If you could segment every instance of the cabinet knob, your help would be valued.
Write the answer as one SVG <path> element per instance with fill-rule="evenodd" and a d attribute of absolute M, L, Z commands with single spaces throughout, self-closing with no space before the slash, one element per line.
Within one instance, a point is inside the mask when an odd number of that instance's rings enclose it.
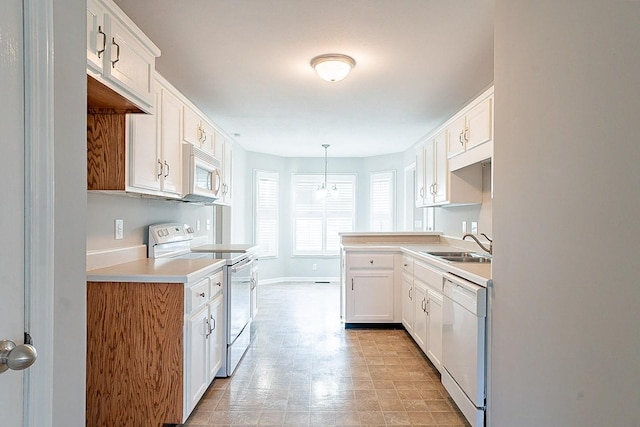
<path fill-rule="evenodd" d="M 204 298 L 205 297 L 205 293 L 203 292 L 196 295 L 200 295 L 199 296 Z"/>
<path fill-rule="evenodd" d="M 372 260 L 370 260 L 370 264 L 373 264 L 375 262 Z"/>
<path fill-rule="evenodd" d="M 217 282 L 216 285 L 218 286 L 222 286 L 221 282 Z"/>

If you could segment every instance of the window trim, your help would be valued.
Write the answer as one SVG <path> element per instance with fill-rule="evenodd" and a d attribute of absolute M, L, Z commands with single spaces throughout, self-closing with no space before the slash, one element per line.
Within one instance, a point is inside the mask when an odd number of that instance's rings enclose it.
<path fill-rule="evenodd" d="M 275 240 L 274 244 L 275 248 L 275 254 L 262 255 L 258 252 L 259 259 L 275 259 L 279 257 L 280 241 L 280 189 L 280 173 L 276 171 L 254 169 L 254 195 L 253 199 L 254 203 L 254 216 L 253 220 L 254 236 L 254 240 L 259 247 L 259 225 L 258 225 L 260 217 L 258 210 L 259 186 L 259 179 L 273 179 L 276 183 L 277 192 L 276 190 L 275 216 L 276 224 Z"/>

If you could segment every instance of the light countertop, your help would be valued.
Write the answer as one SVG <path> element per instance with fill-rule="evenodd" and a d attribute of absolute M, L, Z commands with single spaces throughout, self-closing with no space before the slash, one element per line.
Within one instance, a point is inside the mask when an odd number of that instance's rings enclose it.
<path fill-rule="evenodd" d="M 159 259 L 145 258 L 138 260 L 87 271 L 87 281 L 96 282 L 129 282 L 162 283 L 185 283 L 194 281 L 207 276 L 222 268 L 227 260 L 218 260 L 197 258 L 193 259 Z"/>
<path fill-rule="evenodd" d="M 421 244 L 385 243 L 364 243 L 362 244 L 351 244 L 343 245 L 344 250 L 349 252 L 360 251 L 366 252 L 387 251 L 396 251 L 408 254 L 415 258 L 441 270 L 448 272 L 468 280 L 481 286 L 487 287 L 490 283 L 491 279 L 491 263 L 462 263 L 450 262 L 436 257 L 421 253 L 421 251 L 429 252 L 432 251 L 469 251 L 469 249 L 452 245 L 447 243 Z M 470 250 L 473 252 L 483 253 L 483 251 Z"/>

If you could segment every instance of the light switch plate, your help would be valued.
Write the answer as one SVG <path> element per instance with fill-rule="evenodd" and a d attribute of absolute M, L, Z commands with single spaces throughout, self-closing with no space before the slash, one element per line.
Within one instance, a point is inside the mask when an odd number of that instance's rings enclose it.
<path fill-rule="evenodd" d="M 123 219 L 117 219 L 115 220 L 114 229 L 114 237 L 116 240 L 120 240 L 124 238 L 124 224 Z"/>
<path fill-rule="evenodd" d="M 466 233 L 467 231 L 467 223 L 466 221 L 462 221 L 462 233 Z"/>

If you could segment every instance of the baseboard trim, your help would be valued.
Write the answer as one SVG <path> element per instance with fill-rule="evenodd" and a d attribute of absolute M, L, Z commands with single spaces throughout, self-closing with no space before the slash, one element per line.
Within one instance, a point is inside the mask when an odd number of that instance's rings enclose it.
<path fill-rule="evenodd" d="M 345 329 L 405 329 L 401 323 L 345 323 Z"/>

